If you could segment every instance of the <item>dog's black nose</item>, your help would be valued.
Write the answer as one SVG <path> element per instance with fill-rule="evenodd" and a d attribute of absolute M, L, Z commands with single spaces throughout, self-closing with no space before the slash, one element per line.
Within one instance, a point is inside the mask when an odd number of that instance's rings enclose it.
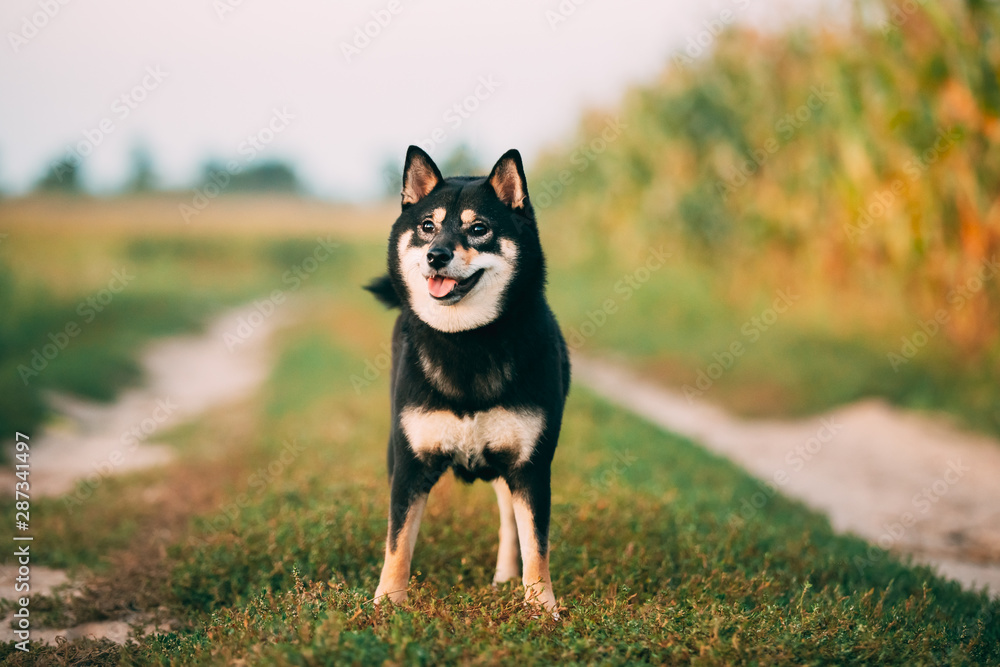
<path fill-rule="evenodd" d="M 449 249 L 437 246 L 439 247 L 432 247 L 427 254 L 427 259 L 430 266 L 436 269 L 442 268 L 448 264 L 453 257 L 453 252 Z"/>

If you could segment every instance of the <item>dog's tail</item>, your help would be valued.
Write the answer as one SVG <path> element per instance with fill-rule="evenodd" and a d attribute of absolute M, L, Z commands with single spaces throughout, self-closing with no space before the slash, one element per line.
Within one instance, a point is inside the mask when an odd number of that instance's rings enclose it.
<path fill-rule="evenodd" d="M 388 308 L 399 308 L 401 305 L 401 300 L 398 295 L 388 274 L 387 274 L 374 279 L 363 288 L 372 293 L 376 298 L 380 302 Z"/>

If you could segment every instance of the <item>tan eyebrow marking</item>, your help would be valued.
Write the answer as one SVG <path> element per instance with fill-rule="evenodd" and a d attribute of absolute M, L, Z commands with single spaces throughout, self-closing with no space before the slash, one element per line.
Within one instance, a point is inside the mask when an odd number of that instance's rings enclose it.
<path fill-rule="evenodd" d="M 433 210 L 432 214 L 432 218 L 433 222 L 440 224 L 444 219 L 446 215 L 446 210 L 444 207 L 440 207 Z"/>
<path fill-rule="evenodd" d="M 473 222 L 476 218 L 476 212 L 471 209 L 466 209 L 461 212 L 460 218 L 462 222 L 467 224 Z"/>

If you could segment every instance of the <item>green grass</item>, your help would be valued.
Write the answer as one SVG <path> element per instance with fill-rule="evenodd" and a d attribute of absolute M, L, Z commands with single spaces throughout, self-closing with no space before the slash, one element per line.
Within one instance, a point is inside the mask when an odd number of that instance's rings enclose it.
<path fill-rule="evenodd" d="M 182 624 L 181 630 L 153 637 L 142 636 L 122 647 L 82 640 L 40 650 L 34 658 L 111 664 L 324 664 L 400 662 L 424 664 L 513 661 L 530 664 L 567 663 L 696 662 L 711 664 L 990 664 L 1000 660 L 1000 603 L 962 590 L 921 567 L 908 567 L 887 555 L 859 568 L 869 549 L 863 541 L 833 534 L 826 519 L 778 495 L 748 520 L 740 517 L 741 502 L 759 491 L 758 483 L 733 465 L 613 407 L 577 387 L 571 393 L 553 477 L 553 580 L 564 611 L 559 622 L 526 611 L 518 585 L 490 588 L 497 529 L 495 502 L 487 485 L 466 486 L 447 478 L 433 491 L 417 547 L 410 601 L 400 608 L 375 609 L 369 604 L 381 564 L 387 503 L 384 458 L 388 413 L 386 377 L 357 393 L 350 381 L 387 339 L 392 316 L 348 289 L 372 265 L 350 261 L 322 276 L 308 298 L 307 318 L 282 335 L 279 361 L 238 442 L 225 446 L 220 414 L 171 436 L 193 468 L 204 468 L 222 492 L 169 539 L 158 598 Z M 79 524 L 88 528 L 73 538 L 79 565 L 98 565 L 113 548 L 129 548 L 116 534 L 116 515 L 147 522 L 139 492 L 153 483 L 141 474 L 97 490 L 103 495 L 79 509 L 74 520 L 44 524 L 43 543 L 58 544 Z M 27 664 L 7 646 L 10 664 Z"/>
<path fill-rule="evenodd" d="M 0 658 L 11 664 L 282 664 L 522 662 L 526 664 L 672 662 L 717 664 L 996 664 L 1000 659 L 1000 603 L 901 562 L 855 538 L 835 535 L 823 517 L 779 495 L 747 519 L 742 504 L 761 490 L 757 482 L 735 466 L 684 440 L 622 412 L 577 386 L 571 392 L 553 476 L 552 568 L 555 592 L 564 608 L 559 622 L 525 608 L 519 585 L 491 588 L 498 520 L 492 489 L 444 478 L 431 495 L 416 551 L 410 601 L 399 608 L 370 605 L 381 565 L 388 497 L 384 459 L 389 412 L 386 372 L 360 388 L 354 381 L 385 348 L 393 317 L 357 287 L 382 269 L 382 243 L 343 241 L 334 261 L 324 263 L 293 292 L 299 319 L 277 336 L 277 364 L 258 396 L 162 434 L 179 452 L 176 464 L 105 481 L 72 507 L 62 498 L 32 500 L 37 564 L 68 568 L 88 581 L 79 597 L 34 596 L 35 622 L 52 626 L 131 617 L 137 612 L 177 620 L 175 629 L 156 636 L 139 633 L 125 646 L 83 639 L 22 653 L 0 646 Z M 110 347 L 129 360 L 147 337 L 195 325 L 200 314 L 286 286 L 281 276 L 311 251 L 312 238 L 226 241 L 172 238 L 149 241 L 138 235 L 104 242 L 101 252 L 115 262 L 130 261 L 147 281 L 105 313 L 106 336 L 94 334 L 92 355 L 79 360 L 81 377 Z M 717 297 L 711 278 L 673 266 L 658 271 L 626 301 L 614 283 L 633 267 L 590 269 L 563 266 L 555 260 L 551 295 L 566 331 L 576 328 L 609 297 L 621 306 L 585 343 L 583 350 L 626 351 L 637 364 L 661 358 L 666 349 L 678 359 L 704 359 L 739 336 L 743 321 L 767 303 L 757 298 L 735 306 Z M 822 360 L 798 358 L 820 354 L 813 309 L 777 322 L 731 373 L 712 390 L 735 395 L 754 373 L 829 374 Z M 31 294 L 30 283 L 50 296 L 23 300 L 51 313 L 41 332 L 94 287 L 93 281 L 67 287 L 50 274 L 27 275 L 20 269 L 14 295 Z M 798 352 L 782 363 L 783 348 Z"/>

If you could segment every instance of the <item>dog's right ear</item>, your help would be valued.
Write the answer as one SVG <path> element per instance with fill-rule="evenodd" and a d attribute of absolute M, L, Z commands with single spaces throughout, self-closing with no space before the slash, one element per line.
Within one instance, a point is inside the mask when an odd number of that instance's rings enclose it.
<path fill-rule="evenodd" d="M 403 173 L 402 204 L 404 208 L 418 202 L 426 196 L 443 181 L 443 177 L 435 164 L 428 154 L 419 147 L 411 145 L 407 151 Z"/>

